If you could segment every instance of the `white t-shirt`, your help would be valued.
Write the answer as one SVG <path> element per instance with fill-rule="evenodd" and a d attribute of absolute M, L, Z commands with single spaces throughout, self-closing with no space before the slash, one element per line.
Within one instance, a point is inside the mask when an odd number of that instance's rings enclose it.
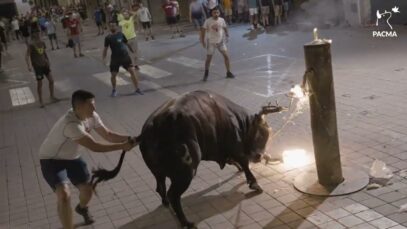
<path fill-rule="evenodd" d="M 49 21 L 48 20 L 45 24 L 46 30 L 47 28 L 47 33 L 48 35 L 53 34 L 57 33 L 56 32 L 55 24 L 53 22 Z"/>
<path fill-rule="evenodd" d="M 150 14 L 148 8 L 144 7 L 140 8 L 137 12 L 137 15 L 140 21 L 143 22 L 149 22 L 150 20 Z"/>
<path fill-rule="evenodd" d="M 93 117 L 85 120 L 80 121 L 71 108 L 70 110 L 56 122 L 46 138 L 40 147 L 39 152 L 39 159 L 53 159 L 70 160 L 75 159 L 80 157 L 79 148 L 80 150 L 80 145 L 74 141 L 81 138 L 90 133 L 91 130 L 99 127 L 104 125 L 100 118 L 98 114 L 94 111 Z"/>
<path fill-rule="evenodd" d="M 19 21 L 17 20 L 13 20 L 11 23 L 13 31 L 19 30 Z"/>
<path fill-rule="evenodd" d="M 221 43 L 224 38 L 224 29 L 227 27 L 226 23 L 224 19 L 220 17 L 216 20 L 211 17 L 211 18 L 206 19 L 206 20 L 203 26 L 206 30 L 206 36 L 209 43 L 216 44 Z"/>
<path fill-rule="evenodd" d="M 207 0 L 206 3 L 206 7 L 210 10 L 216 7 L 218 4 L 217 0 Z"/>

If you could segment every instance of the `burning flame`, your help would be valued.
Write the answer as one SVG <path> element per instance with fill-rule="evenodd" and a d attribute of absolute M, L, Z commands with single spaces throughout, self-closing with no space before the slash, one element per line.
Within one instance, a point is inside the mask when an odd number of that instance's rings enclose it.
<path fill-rule="evenodd" d="M 308 156 L 306 151 L 302 149 L 292 149 L 290 150 L 285 150 L 282 155 L 284 164 L 284 167 L 289 168 L 287 169 L 299 168 L 311 163 L 311 158 Z"/>
<path fill-rule="evenodd" d="M 319 39 L 318 36 L 318 32 L 317 28 L 315 28 L 313 29 L 313 33 L 314 41 L 315 41 Z"/>
<path fill-rule="evenodd" d="M 305 94 L 301 86 L 297 84 L 298 85 L 296 85 L 290 89 L 291 96 L 292 94 L 294 98 L 300 98 L 298 99 L 305 97 Z"/>

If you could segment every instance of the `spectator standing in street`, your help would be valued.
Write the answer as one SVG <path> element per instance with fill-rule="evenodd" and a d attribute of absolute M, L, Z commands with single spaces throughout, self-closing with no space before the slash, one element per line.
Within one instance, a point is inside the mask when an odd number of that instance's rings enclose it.
<path fill-rule="evenodd" d="M 46 21 L 46 17 L 45 15 L 41 13 L 38 18 L 38 22 L 40 26 L 41 31 L 41 35 L 47 34 L 46 33 L 46 27 L 45 25 Z"/>
<path fill-rule="evenodd" d="M 121 31 L 124 35 L 127 41 L 127 46 L 131 47 L 132 49 L 132 57 L 133 65 L 137 70 L 138 68 L 138 45 L 136 32 L 135 25 L 135 21 L 136 23 L 134 16 L 129 14 L 128 10 L 124 10 L 122 19 L 119 22 L 120 28 L 121 26 Z"/>
<path fill-rule="evenodd" d="M 116 84 L 116 77 L 119 71 L 119 68 L 122 67 L 130 73 L 133 84 L 135 88 L 134 94 L 138 94 L 142 95 L 142 93 L 138 86 L 138 77 L 136 72 L 132 65 L 132 61 L 129 55 L 127 50 L 134 52 L 131 46 L 129 45 L 125 36 L 123 33 L 118 31 L 116 23 L 112 22 L 111 21 L 110 26 L 111 34 L 107 35 L 105 38 L 103 54 L 102 58 L 104 62 L 106 58 L 108 49 L 110 46 L 111 52 L 110 66 L 112 90 L 111 97 L 117 97 Z"/>
<path fill-rule="evenodd" d="M 205 71 L 203 81 L 207 80 L 209 73 L 209 69 L 210 65 L 215 49 L 218 49 L 221 54 L 223 55 L 226 69 L 227 71 L 226 78 L 234 78 L 234 76 L 231 72 L 230 67 L 230 62 L 229 57 L 227 51 L 226 43 L 229 36 L 227 27 L 226 23 L 224 19 L 220 17 L 220 10 L 216 7 L 211 10 L 212 17 L 208 18 L 205 22 L 201 30 L 200 36 L 200 40 L 203 46 L 207 50 L 207 54 L 205 64 Z"/>
<path fill-rule="evenodd" d="M 253 26 L 253 29 L 257 29 L 258 27 L 258 0 L 248 0 L 249 13 L 250 19 L 250 24 L 254 25 Z"/>
<path fill-rule="evenodd" d="M 102 17 L 102 11 L 100 7 L 97 7 L 94 13 L 94 19 L 96 24 L 98 28 L 98 34 L 96 35 L 103 35 L 104 33 Z"/>
<path fill-rule="evenodd" d="M 179 23 L 180 19 L 180 9 L 179 2 L 176 0 L 170 0 L 171 2 L 175 4 L 175 16 L 176 14 L 177 23 Z"/>
<path fill-rule="evenodd" d="M 23 17 L 20 21 L 20 26 L 19 26 L 22 37 L 22 38 L 27 45 L 28 45 L 28 39 L 30 35 L 29 30 L 29 24 L 30 24 L 28 19 L 25 17 Z"/>
<path fill-rule="evenodd" d="M 39 23 L 39 18 L 37 17 L 37 13 L 34 11 L 31 12 L 30 23 L 30 27 L 29 25 L 30 31 L 30 35 L 37 33 L 41 31 Z"/>
<path fill-rule="evenodd" d="M 205 10 L 202 3 L 198 0 L 192 0 L 189 7 L 189 18 L 191 23 L 193 23 L 195 28 L 199 30 L 201 29 L 205 20 L 205 14 L 206 16 Z"/>
<path fill-rule="evenodd" d="M 223 0 L 223 6 L 225 18 L 227 23 L 229 24 L 233 23 L 232 22 L 233 9 L 232 11 L 233 5 L 232 0 Z"/>
<path fill-rule="evenodd" d="M 56 48 L 59 49 L 58 40 L 57 41 L 56 30 L 56 25 L 55 23 L 50 16 L 48 16 L 47 21 L 46 20 L 45 25 L 48 37 L 49 38 L 52 49 L 53 51 L 54 49 L 54 42 L 55 40 Z"/>
<path fill-rule="evenodd" d="M 274 11 L 274 25 L 278 25 L 281 24 L 281 19 L 283 7 L 283 0 L 272 0 L 272 3 Z"/>
<path fill-rule="evenodd" d="M 104 7 L 100 7 L 99 9 L 100 11 L 102 20 L 103 32 L 102 34 L 105 32 L 103 31 L 107 29 L 106 14 L 105 9 L 102 8 Z"/>
<path fill-rule="evenodd" d="M 238 6 L 237 8 L 239 21 L 242 22 L 247 22 L 247 14 L 248 8 L 247 1 L 249 0 L 238 0 Z"/>
<path fill-rule="evenodd" d="M 283 0 L 283 16 L 285 21 L 289 20 L 288 19 L 289 7 L 289 0 Z"/>
<path fill-rule="evenodd" d="M 89 212 L 88 205 L 92 197 L 93 190 L 90 181 L 90 175 L 86 163 L 83 159 L 80 152 L 81 146 L 94 152 L 103 153 L 114 151 L 122 152 L 122 150 L 129 151 L 135 146 L 133 138 L 115 132 L 106 127 L 95 110 L 95 97 L 92 93 L 82 90 L 77 90 L 72 95 L 71 102 L 72 106 L 54 125 L 41 145 L 39 151 L 40 164 L 43 177 L 56 195 L 57 199 L 57 212 L 64 229 L 71 229 L 76 228 L 73 224 L 73 212 L 71 204 L 71 192 L 68 185 L 69 181 L 79 190 L 79 202 L 75 208 L 75 212 L 83 217 L 86 225 L 91 224 L 95 221 Z M 94 139 L 90 133 L 93 130 L 109 143 L 102 143 Z"/>
<path fill-rule="evenodd" d="M 141 3 L 139 3 L 139 8 L 136 12 L 137 17 L 141 24 L 142 25 L 145 37 L 145 39 L 147 42 L 150 36 L 153 41 L 155 39 L 152 33 L 151 23 L 152 19 L 151 15 L 147 7 L 143 6 L 143 4 Z"/>
<path fill-rule="evenodd" d="M 69 18 L 67 22 L 67 32 L 68 38 L 72 40 L 73 42 L 73 47 L 74 57 L 76 58 L 78 57 L 77 50 L 76 52 L 77 48 L 79 53 L 80 58 L 84 56 L 81 51 L 80 33 L 82 30 L 81 24 L 79 19 L 71 12 L 69 15 Z"/>
<path fill-rule="evenodd" d="M 42 94 L 42 80 L 44 79 L 44 75 L 48 79 L 49 87 L 50 97 L 52 101 L 58 101 L 54 95 L 54 81 L 51 72 L 49 59 L 46 53 L 46 46 L 44 42 L 40 38 L 40 32 L 35 33 L 31 34 L 32 38 L 32 42 L 28 45 L 26 55 L 26 62 L 30 73 L 33 69 L 37 80 L 37 91 L 39 99 L 40 107 L 43 108 L 44 106 Z"/>
<path fill-rule="evenodd" d="M 6 30 L 6 25 L 0 17 L 0 43 L 2 43 L 4 48 L 4 51 L 7 51 L 7 47 Z"/>
<path fill-rule="evenodd" d="M 20 34 L 19 21 L 17 17 L 18 16 L 15 16 L 12 21 L 11 23 L 13 32 L 14 34 L 14 38 L 17 40 L 19 40 Z"/>
<path fill-rule="evenodd" d="M 169 26 L 172 33 L 172 34 L 171 38 L 173 39 L 177 33 L 178 33 L 180 37 L 185 37 L 185 36 L 182 31 L 179 27 L 177 21 L 176 12 L 177 14 L 176 4 L 172 2 L 169 0 L 165 0 L 165 2 L 162 6 L 163 9 L 165 14 L 167 23 Z"/>
<path fill-rule="evenodd" d="M 2 65 L 2 58 L 3 46 L 1 42 L 0 43 L 0 73 L 3 72 Z"/>
<path fill-rule="evenodd" d="M 261 14 L 263 26 L 266 27 L 270 26 L 269 20 L 270 12 L 270 8 L 269 4 L 270 0 L 261 0 Z"/>

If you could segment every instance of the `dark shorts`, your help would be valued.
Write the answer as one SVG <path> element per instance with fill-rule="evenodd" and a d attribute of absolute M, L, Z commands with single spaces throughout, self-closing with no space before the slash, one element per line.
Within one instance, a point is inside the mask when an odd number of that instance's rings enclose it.
<path fill-rule="evenodd" d="M 151 27 L 151 23 L 149 22 L 142 22 L 142 25 L 143 29 L 146 29 Z"/>
<path fill-rule="evenodd" d="M 130 57 L 131 56 L 127 56 L 127 57 L 120 59 L 111 59 L 110 66 L 110 72 L 119 72 L 119 68 L 122 66 L 123 68 L 127 70 L 128 68 L 132 67 L 132 61 Z"/>
<path fill-rule="evenodd" d="M 57 38 L 55 33 L 51 34 L 48 34 L 49 41 L 50 40 L 56 40 Z"/>
<path fill-rule="evenodd" d="M 174 17 L 167 17 L 166 20 L 168 25 L 172 25 L 177 23 L 177 19 L 174 15 Z"/>
<path fill-rule="evenodd" d="M 59 184 L 68 183 L 68 178 L 74 186 L 76 185 L 89 182 L 90 176 L 86 163 L 82 158 L 72 160 L 64 160 L 44 159 L 40 160 L 41 170 L 44 178 L 51 188 L 55 191 L 57 185 Z"/>
<path fill-rule="evenodd" d="M 50 70 L 49 66 L 47 66 L 37 67 L 33 66 L 34 72 L 37 80 L 41 80 L 45 77 L 43 76 L 48 76 L 51 71 Z"/>
<path fill-rule="evenodd" d="M 96 25 L 99 27 L 100 26 L 102 26 L 102 22 L 100 21 L 96 21 Z"/>

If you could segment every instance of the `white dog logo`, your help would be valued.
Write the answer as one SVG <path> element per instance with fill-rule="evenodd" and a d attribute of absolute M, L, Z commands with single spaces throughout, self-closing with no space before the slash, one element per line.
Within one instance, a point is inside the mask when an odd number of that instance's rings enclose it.
<path fill-rule="evenodd" d="M 378 26 L 379 19 L 380 19 L 387 14 L 389 15 L 389 16 L 386 21 L 389 26 L 391 29 L 392 31 L 393 29 L 393 28 L 391 24 L 389 22 L 390 18 L 391 18 L 393 13 L 400 13 L 399 9 L 400 8 L 396 6 L 394 7 L 393 7 L 391 11 L 393 12 L 389 12 L 386 10 L 385 9 L 384 13 L 380 13 L 379 10 L 377 10 L 376 15 L 377 19 L 376 22 L 376 26 Z"/>

